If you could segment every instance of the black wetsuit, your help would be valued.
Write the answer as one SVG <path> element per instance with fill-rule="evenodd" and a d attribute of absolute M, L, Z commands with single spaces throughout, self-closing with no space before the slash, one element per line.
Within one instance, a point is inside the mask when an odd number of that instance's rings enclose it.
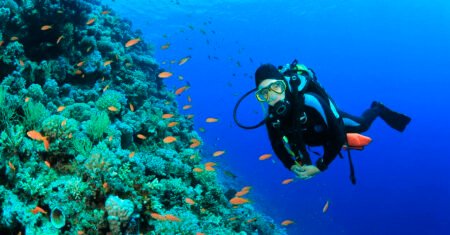
<path fill-rule="evenodd" d="M 323 172 L 340 152 L 342 147 L 345 143 L 346 133 L 352 132 L 359 133 L 366 131 L 375 119 L 380 113 L 380 108 L 376 106 L 371 107 L 363 113 L 361 117 L 357 117 L 338 110 L 333 101 L 327 96 L 313 92 L 305 92 L 298 95 L 305 97 L 304 109 L 307 118 L 306 123 L 301 125 L 301 131 L 296 129 L 292 119 L 292 108 L 301 108 L 299 107 L 292 107 L 289 113 L 284 118 L 279 118 L 280 124 L 278 128 L 273 126 L 273 120 L 268 120 L 266 123 L 271 144 L 274 151 L 286 168 L 290 169 L 295 163 L 293 158 L 287 150 L 283 141 L 283 136 L 287 137 L 291 149 L 299 153 L 301 164 L 311 165 L 312 163 L 305 145 L 314 146 L 323 146 L 323 156 L 316 161 L 316 166 Z M 268 112 L 272 112 L 271 107 Z M 303 134 L 299 136 L 299 131 Z"/>

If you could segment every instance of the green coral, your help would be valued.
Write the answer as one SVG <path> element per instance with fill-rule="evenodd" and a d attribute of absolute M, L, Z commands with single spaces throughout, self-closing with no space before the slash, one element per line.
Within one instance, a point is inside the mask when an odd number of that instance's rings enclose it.
<path fill-rule="evenodd" d="M 91 119 L 87 122 L 86 127 L 86 132 L 92 139 L 96 141 L 101 139 L 106 131 L 108 127 L 110 124 L 110 120 L 107 113 L 102 111 L 95 114 L 91 116 Z"/>
<path fill-rule="evenodd" d="M 49 113 L 43 104 L 39 102 L 30 101 L 25 103 L 22 107 L 24 111 L 24 116 L 23 123 L 26 130 L 29 130 L 38 129 L 42 123 L 49 115 Z"/>
<path fill-rule="evenodd" d="M 117 91 L 111 90 L 106 90 L 106 92 L 97 100 L 96 105 L 98 109 L 104 111 L 108 110 L 109 109 L 107 108 L 112 106 L 116 108 L 120 111 L 121 107 L 126 104 L 126 100 L 125 96 L 121 93 Z"/>
<path fill-rule="evenodd" d="M 4 130 L 1 132 L 0 139 L 0 151 L 9 155 L 14 154 L 18 152 L 20 147 L 21 146 L 24 135 L 24 130 L 23 126 L 19 125 L 15 125 L 11 127 L 8 127 Z"/>

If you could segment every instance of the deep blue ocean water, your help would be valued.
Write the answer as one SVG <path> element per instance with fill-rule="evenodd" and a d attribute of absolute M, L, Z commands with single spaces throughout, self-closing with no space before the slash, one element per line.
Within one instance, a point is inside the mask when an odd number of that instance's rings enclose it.
<path fill-rule="evenodd" d="M 132 21 L 134 28 L 142 30 L 145 40 L 155 45 L 155 57 L 163 68 L 176 74 L 165 81 L 169 89 L 179 88 L 189 82 L 192 87 L 177 99 L 181 112 L 195 114 L 195 129 L 204 128 L 205 132 L 200 132 L 205 144 L 202 151 L 206 159 L 217 161 L 219 171 L 229 171 L 237 176 L 232 183 L 237 189 L 249 185 L 253 187 L 248 197 L 253 201 L 254 206 L 273 218 L 278 224 L 286 218 L 296 222 L 286 228 L 289 234 L 445 234 L 450 230 L 450 168 L 449 125 L 450 53 L 450 2 L 443 0 L 397 0 L 338 1 L 326 0 L 276 1 L 236 0 L 231 1 L 167 0 L 107 0 L 103 2 L 109 5 L 120 15 Z M 273 153 L 264 127 L 250 131 L 240 129 L 233 122 L 232 111 L 238 97 L 254 87 L 253 73 L 261 63 L 286 64 L 296 59 L 314 69 L 320 81 L 342 110 L 358 115 L 374 100 L 381 101 L 391 108 L 411 116 L 413 120 L 404 133 L 396 132 L 378 119 L 366 134 L 373 138 L 373 143 L 363 151 L 353 151 L 353 158 L 358 182 L 356 186 L 350 184 L 347 159 L 336 159 L 325 172 L 307 181 L 299 181 L 283 186 L 280 181 L 294 176 L 275 158 L 259 162 L 258 157 L 265 153 Z M 262 120 L 262 110 L 252 95 L 241 107 L 238 118 L 249 124 Z M 170 60 L 178 60 L 188 55 L 193 58 L 184 65 L 170 64 Z M 193 109 L 184 111 L 180 108 L 187 103 L 187 95 L 192 97 Z M 226 150 L 225 154 L 217 158 L 210 157 L 215 150 Z M 204 123 L 207 117 L 220 117 L 219 123 Z M 328 199 L 330 207 L 326 213 L 322 213 L 322 207 Z M 166 42 L 171 44 L 167 50 L 160 49 Z M 185 78 L 181 82 L 178 78 L 179 74 Z"/>

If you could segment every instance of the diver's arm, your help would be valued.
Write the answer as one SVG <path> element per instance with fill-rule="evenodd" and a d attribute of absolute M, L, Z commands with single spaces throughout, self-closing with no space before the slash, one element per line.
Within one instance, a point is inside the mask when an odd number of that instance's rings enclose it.
<path fill-rule="evenodd" d="M 289 153 L 286 149 L 283 142 L 282 138 L 273 127 L 268 124 L 267 125 L 268 133 L 270 142 L 273 150 L 284 166 L 290 170 L 293 165 L 295 165 L 295 161 L 294 161 Z"/>

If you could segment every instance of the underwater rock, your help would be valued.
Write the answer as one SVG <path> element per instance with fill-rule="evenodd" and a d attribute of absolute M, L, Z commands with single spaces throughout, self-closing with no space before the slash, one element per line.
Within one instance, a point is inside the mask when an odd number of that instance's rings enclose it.
<path fill-rule="evenodd" d="M 64 227 L 65 223 L 66 223 L 66 219 L 65 215 L 61 209 L 57 207 L 53 209 L 52 209 L 50 217 L 52 225 L 56 228 L 58 229 Z"/>

